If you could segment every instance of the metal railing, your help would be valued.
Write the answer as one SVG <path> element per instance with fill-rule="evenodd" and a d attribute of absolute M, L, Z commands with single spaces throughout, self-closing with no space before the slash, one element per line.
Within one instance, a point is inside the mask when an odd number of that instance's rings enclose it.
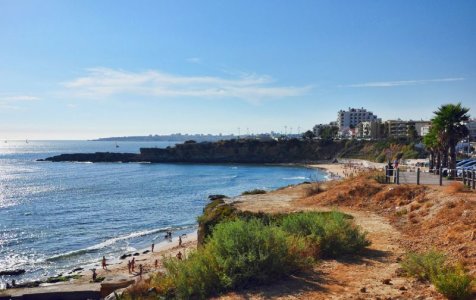
<path fill-rule="evenodd" d="M 402 168 L 406 171 L 401 171 L 400 167 L 394 168 L 388 168 L 388 166 L 385 166 L 385 182 L 388 183 L 400 184 L 401 180 L 402 174 L 412 173 L 416 173 L 416 178 L 412 179 L 415 182 L 409 182 L 406 177 L 406 183 L 415 183 L 419 186 L 422 182 L 422 173 L 432 173 L 437 179 L 434 184 L 438 184 L 442 186 L 445 178 L 444 173 L 449 174 L 453 173 L 457 176 L 450 178 L 455 181 L 460 181 L 466 186 L 472 189 L 476 189 L 476 170 L 447 169 L 442 168 L 436 169 L 427 169 L 426 168 L 424 172 L 419 166 L 413 169 L 404 167 Z M 434 177 L 431 179 L 435 179 Z"/>

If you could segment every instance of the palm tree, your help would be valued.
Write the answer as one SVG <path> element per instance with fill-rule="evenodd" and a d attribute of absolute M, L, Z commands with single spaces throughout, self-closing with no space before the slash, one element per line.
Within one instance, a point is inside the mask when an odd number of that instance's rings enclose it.
<path fill-rule="evenodd" d="M 449 161 L 448 166 L 451 171 L 451 177 L 455 177 L 456 159 L 456 144 L 462 139 L 468 135 L 468 130 L 464 123 L 469 120 L 469 108 L 462 107 L 461 103 L 456 104 L 446 104 L 439 107 L 437 111 L 434 112 L 435 116 L 432 120 L 432 127 L 434 125 L 439 134 L 439 138 L 440 142 L 446 141 L 449 149 Z"/>
<path fill-rule="evenodd" d="M 433 126 L 427 135 L 425 135 L 423 139 L 423 143 L 425 144 L 426 148 L 430 154 L 430 158 L 429 165 L 430 172 L 432 172 L 435 167 L 435 159 L 436 153 L 438 150 L 438 145 L 436 129 L 435 131 Z"/>

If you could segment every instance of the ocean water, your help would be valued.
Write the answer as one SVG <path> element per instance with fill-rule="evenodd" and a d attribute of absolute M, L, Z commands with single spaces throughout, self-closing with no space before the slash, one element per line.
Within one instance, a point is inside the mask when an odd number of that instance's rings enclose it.
<path fill-rule="evenodd" d="M 299 167 L 248 165 L 234 165 L 111 163 L 69 163 L 36 162 L 37 159 L 64 153 L 107 151 L 114 152 L 139 152 L 139 147 L 164 147 L 176 144 L 172 142 L 121 142 L 118 149 L 113 142 L 74 141 L 1 141 L 0 148 L 0 270 L 21 268 L 27 270 L 26 275 L 0 277 L 0 282 L 14 279 L 19 282 L 42 278 L 66 272 L 76 267 L 95 263 L 104 255 L 109 259 L 114 259 L 124 253 L 147 247 L 153 242 L 157 243 L 163 240 L 164 231 L 170 229 L 177 233 L 190 232 L 196 229 L 196 217 L 200 215 L 210 194 L 221 194 L 235 196 L 246 190 L 259 188 L 268 190 L 312 179 L 324 180 L 325 176 L 321 171 Z"/>

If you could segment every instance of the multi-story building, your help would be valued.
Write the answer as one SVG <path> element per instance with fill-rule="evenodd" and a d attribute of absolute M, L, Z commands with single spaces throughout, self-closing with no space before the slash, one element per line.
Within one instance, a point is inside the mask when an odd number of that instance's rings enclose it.
<path fill-rule="evenodd" d="M 341 131 L 351 128 L 356 128 L 359 123 L 367 121 L 376 121 L 378 120 L 377 116 L 363 108 L 358 109 L 354 108 L 349 108 L 347 111 L 341 110 L 338 112 L 337 119 L 337 123 L 340 132 Z"/>
<path fill-rule="evenodd" d="M 390 120 L 386 121 L 387 132 L 389 137 L 399 138 L 402 137 L 408 137 L 409 130 L 412 125 L 415 130 L 418 136 L 423 136 L 428 133 L 430 122 L 421 120 L 422 121 L 414 121 L 412 120 L 406 121 L 398 119 L 396 120 Z"/>
<path fill-rule="evenodd" d="M 420 128 L 420 133 L 419 133 L 422 137 L 426 135 L 430 132 L 430 129 L 431 125 L 429 124 L 427 125 L 425 125 Z"/>
<path fill-rule="evenodd" d="M 357 125 L 357 135 L 359 138 L 372 139 L 377 139 L 381 137 L 381 122 L 377 120 L 378 121 L 366 121 L 362 122 Z"/>
<path fill-rule="evenodd" d="M 424 136 L 427 134 L 428 134 L 431 123 L 430 121 L 426 121 L 422 120 L 418 121 L 413 121 L 409 120 L 410 126 L 412 122 L 419 136 Z"/>

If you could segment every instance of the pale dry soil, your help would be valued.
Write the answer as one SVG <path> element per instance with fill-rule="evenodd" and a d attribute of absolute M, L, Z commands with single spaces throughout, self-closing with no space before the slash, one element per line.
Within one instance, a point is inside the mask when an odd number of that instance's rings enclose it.
<path fill-rule="evenodd" d="M 219 299 L 444 299 L 431 286 L 417 282 L 413 279 L 398 275 L 399 261 L 405 252 L 400 245 L 401 234 L 385 218 L 371 212 L 340 207 L 337 209 L 353 216 L 355 223 L 368 233 L 368 238 L 372 243 L 364 253 L 335 260 L 324 260 L 314 266 L 312 271 L 296 275 L 268 286 L 261 286 L 237 292 L 230 293 L 220 297 Z M 290 187 L 264 194 L 238 197 L 235 205 L 242 210 L 271 212 L 269 213 L 298 211 L 305 210 L 328 211 L 336 208 L 321 206 L 301 206 L 297 200 L 306 197 L 307 184 L 294 187 Z"/>

